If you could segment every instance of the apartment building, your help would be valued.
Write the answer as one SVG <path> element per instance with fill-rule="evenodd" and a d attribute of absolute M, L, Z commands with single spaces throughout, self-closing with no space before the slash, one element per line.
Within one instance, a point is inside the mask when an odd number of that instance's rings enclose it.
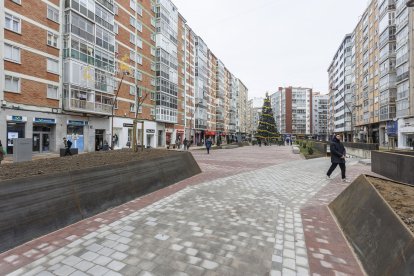
<path fill-rule="evenodd" d="M 245 140 L 248 136 L 249 131 L 248 130 L 248 122 L 247 124 L 248 118 L 247 120 L 248 114 L 248 89 L 240 79 L 237 79 L 238 85 L 238 93 L 236 110 L 237 114 L 236 130 L 238 141 Z"/>
<path fill-rule="evenodd" d="M 380 120 L 378 142 L 382 145 L 388 144 L 389 140 L 388 138 L 392 136 L 392 133 L 387 133 L 387 125 L 395 124 L 393 120 L 396 115 L 396 98 L 397 94 L 396 77 L 396 41 L 395 6 L 395 0 L 381 0 L 379 3 L 379 21 L 378 25 L 379 43 L 379 91 L 380 95 L 379 102 L 380 108 L 379 112 Z"/>
<path fill-rule="evenodd" d="M 13 153 L 13 138 L 33 138 L 33 150 L 37 152 L 57 151 L 64 136 L 65 137 L 69 121 L 78 121 L 81 117 L 71 116 L 60 116 L 62 109 L 61 95 L 62 87 L 62 40 L 63 22 L 61 1 L 18 1 L 4 0 L 4 5 L 0 10 L 0 38 L 2 42 L 0 46 L 0 70 L 2 74 L 0 78 L 0 99 L 1 103 L 0 122 L 0 132 L 3 145 L 9 154 Z"/>
<path fill-rule="evenodd" d="M 379 16 L 378 1 L 374 0 L 369 3 L 368 7 L 364 12 L 354 31 L 355 41 L 355 82 L 353 86 L 355 89 L 355 123 L 356 141 L 370 142 L 379 143 L 379 124 L 380 120 L 379 113 L 379 109 L 380 105 L 379 100 L 379 46 L 379 37 L 378 30 Z"/>
<path fill-rule="evenodd" d="M 312 103 L 313 115 L 313 135 L 314 139 L 321 140 L 325 140 L 329 139 L 328 124 L 329 99 L 330 95 L 322 95 L 318 92 L 314 92 L 313 97 L 313 105 Z"/>
<path fill-rule="evenodd" d="M 67 137 L 80 152 L 101 150 L 113 145 L 115 149 L 131 146 L 134 121 L 138 121 L 138 143 L 146 147 L 164 147 L 191 137 L 195 138 L 197 131 L 199 142 L 208 137 L 217 138 L 230 133 L 230 123 L 235 134 L 237 122 L 235 112 L 240 92 L 237 80 L 208 48 L 207 44 L 193 32 L 172 2 L 168 0 L 151 1 L 77 0 L 65 1 L 51 0 L 39 1 L 17 0 L 4 0 L 4 9 L 0 10 L 1 37 L 4 41 L 0 47 L 1 52 L 0 67 L 4 73 L 0 79 L 0 136 L 9 153 L 13 152 L 12 138 L 32 138 L 34 153 L 57 152 L 63 145 L 62 138 Z"/>
<path fill-rule="evenodd" d="M 131 146 L 134 118 L 140 121 L 137 125 L 138 129 L 137 138 L 138 144 L 142 144 L 146 147 L 156 147 L 156 124 L 154 120 L 155 110 L 155 87 L 156 83 L 155 66 L 155 57 L 156 53 L 154 32 L 156 24 L 155 15 L 155 7 L 151 2 L 130 0 L 129 2 L 114 2 L 115 21 L 114 25 L 115 41 L 115 61 L 116 59 L 115 83 L 113 87 L 115 94 L 114 116 L 110 123 L 113 127 L 113 140 L 114 148 L 117 149 Z"/>
<path fill-rule="evenodd" d="M 352 53 L 353 43 L 352 34 L 347 34 L 342 41 L 328 69 L 329 81 L 329 133 L 341 134 L 344 137 L 344 141 L 351 141 L 353 135 L 351 130 L 352 126 L 352 117 L 354 102 L 352 80 L 353 75 L 352 64 Z"/>
<path fill-rule="evenodd" d="M 393 135 L 397 134 L 398 148 L 412 148 L 414 139 L 414 91 L 413 87 L 414 73 L 413 69 L 414 59 L 414 49 L 412 24 L 413 24 L 413 7 L 406 7 L 406 1 L 400 0 L 395 1 L 396 7 L 396 76 L 397 85 L 396 106 L 396 117 L 393 121 L 397 121 L 397 126 L 393 126 L 390 122 L 389 133 Z"/>
<path fill-rule="evenodd" d="M 216 131 L 217 121 L 217 108 L 216 110 L 217 105 L 216 94 L 217 94 L 216 90 L 217 86 L 217 63 L 218 61 L 216 56 L 208 49 L 208 85 L 210 100 L 208 105 L 207 122 L 207 130 L 205 134 L 206 138 L 212 138 L 214 142 L 216 142 L 218 135 Z"/>
<path fill-rule="evenodd" d="M 280 133 L 284 135 L 295 135 L 298 137 L 303 137 L 312 135 L 313 131 L 313 112 L 312 108 L 313 98 L 313 94 L 312 89 L 299 87 L 287 87 L 285 88 L 279 87 L 278 91 L 271 95 L 271 102 L 273 102 L 274 110 L 276 125 Z"/>

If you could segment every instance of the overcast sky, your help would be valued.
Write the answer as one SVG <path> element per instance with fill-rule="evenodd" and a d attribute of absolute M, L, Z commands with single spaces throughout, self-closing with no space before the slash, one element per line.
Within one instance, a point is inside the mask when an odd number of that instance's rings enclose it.
<path fill-rule="evenodd" d="M 298 0 L 294 1 L 274 0 L 172 0 L 189 25 L 207 44 L 210 49 L 226 66 L 234 75 L 243 81 L 249 90 L 249 98 L 264 96 L 266 91 L 273 92 L 280 86 L 299 86 L 312 88 L 323 93 L 327 93 L 328 87 L 328 77 L 327 70 L 334 55 L 346 33 L 351 33 L 368 4 L 368 0 Z"/>

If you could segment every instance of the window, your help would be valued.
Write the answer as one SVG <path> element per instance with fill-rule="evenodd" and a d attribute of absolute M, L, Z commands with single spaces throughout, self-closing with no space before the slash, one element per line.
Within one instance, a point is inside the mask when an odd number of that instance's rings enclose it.
<path fill-rule="evenodd" d="M 4 58 L 9 61 L 16 62 L 16 63 L 20 63 L 20 48 L 17 47 L 9 44 L 5 44 Z"/>
<path fill-rule="evenodd" d="M 50 85 L 48 85 L 47 88 L 47 98 L 54 99 L 58 99 L 58 86 Z"/>
<path fill-rule="evenodd" d="M 118 31 L 119 27 L 117 23 L 114 23 L 114 33 L 118 34 L 119 30 Z"/>
<path fill-rule="evenodd" d="M 131 95 L 135 95 L 135 87 L 134 86 L 130 86 L 130 93 L 129 94 Z"/>
<path fill-rule="evenodd" d="M 56 34 L 54 34 L 50 32 L 48 32 L 47 37 L 47 45 L 57 48 L 58 46 L 58 35 Z"/>
<path fill-rule="evenodd" d="M 105 49 L 109 50 L 110 52 L 114 52 L 115 38 L 112 34 L 103 29 L 98 26 L 96 28 L 96 44 L 100 46 Z"/>
<path fill-rule="evenodd" d="M 135 21 L 135 26 L 138 31 L 142 32 L 142 23 L 138 21 Z"/>
<path fill-rule="evenodd" d="M 20 79 L 16 77 L 6 75 L 5 78 L 5 91 L 12 92 L 20 93 Z"/>
<path fill-rule="evenodd" d="M 142 65 L 142 55 L 141 54 L 137 54 L 136 57 L 136 61 L 137 63 Z"/>
<path fill-rule="evenodd" d="M 59 11 L 56 9 L 48 5 L 47 8 L 47 18 L 58 23 L 59 23 Z"/>
<path fill-rule="evenodd" d="M 137 37 L 136 41 L 136 45 L 140 48 L 142 49 L 143 46 L 142 45 L 143 42 L 141 38 L 139 37 Z"/>
<path fill-rule="evenodd" d="M 130 33 L 130 42 L 134 44 L 135 44 L 135 35 L 132 33 Z"/>
<path fill-rule="evenodd" d="M 48 58 L 47 61 L 47 71 L 49 72 L 58 74 L 59 72 L 59 62 L 56 60 L 55 60 Z"/>
<path fill-rule="evenodd" d="M 134 103 L 130 103 L 130 112 L 135 112 L 135 104 Z"/>
<path fill-rule="evenodd" d="M 5 28 L 14 32 L 20 33 L 21 31 L 21 23 L 20 18 L 16 17 L 6 13 L 5 20 Z"/>

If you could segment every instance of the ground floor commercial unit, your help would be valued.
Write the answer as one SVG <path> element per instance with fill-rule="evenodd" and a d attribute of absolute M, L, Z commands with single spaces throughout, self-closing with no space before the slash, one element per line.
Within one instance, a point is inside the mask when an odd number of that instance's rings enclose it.
<path fill-rule="evenodd" d="M 29 111 L 18 109 L 3 109 L 0 114 L 0 138 L 9 155 L 13 153 L 13 138 L 31 138 L 33 143 L 32 147 L 33 153 L 38 153 L 59 152 L 60 148 L 64 148 L 63 138 L 66 138 L 72 142 L 72 147 L 77 148 L 79 152 L 89 152 L 101 149 L 110 142 L 110 130 L 108 117 L 94 117 L 82 116 L 49 112 L 33 111 Z"/>

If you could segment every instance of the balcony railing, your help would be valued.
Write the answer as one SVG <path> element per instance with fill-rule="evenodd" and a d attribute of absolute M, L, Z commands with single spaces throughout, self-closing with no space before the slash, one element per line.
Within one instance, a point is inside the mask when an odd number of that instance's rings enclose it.
<path fill-rule="evenodd" d="M 86 100 L 76 99 L 73 98 L 69 99 L 65 98 L 63 102 L 64 106 L 64 109 L 70 111 L 76 111 L 84 113 L 89 113 L 100 114 L 111 115 L 112 113 L 112 105 L 87 101 Z"/>
<path fill-rule="evenodd" d="M 403 81 L 404 80 L 408 78 L 409 76 L 409 72 L 405 72 L 400 75 L 397 75 L 397 82 Z"/>

